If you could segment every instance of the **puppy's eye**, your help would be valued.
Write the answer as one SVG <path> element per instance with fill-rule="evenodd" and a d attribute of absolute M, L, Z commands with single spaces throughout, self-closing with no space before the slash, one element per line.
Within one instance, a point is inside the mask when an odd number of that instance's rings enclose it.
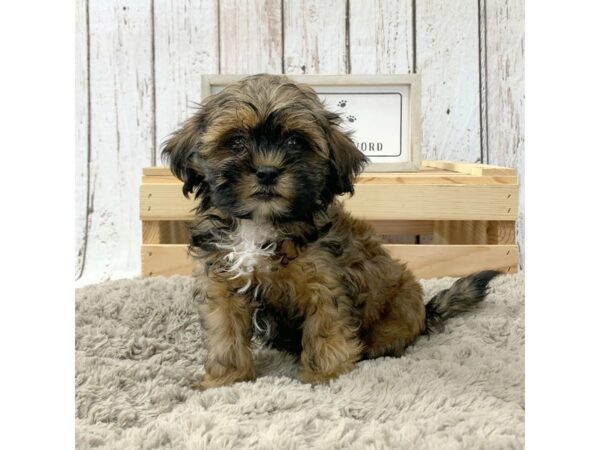
<path fill-rule="evenodd" d="M 226 143 L 227 147 L 234 151 L 240 151 L 244 149 L 246 145 L 246 141 L 244 137 L 237 135 L 239 136 L 234 136 L 229 139 Z"/>
<path fill-rule="evenodd" d="M 298 149 L 303 147 L 304 145 L 304 141 L 301 136 L 295 135 L 291 135 L 285 142 L 285 146 L 291 149 Z"/>

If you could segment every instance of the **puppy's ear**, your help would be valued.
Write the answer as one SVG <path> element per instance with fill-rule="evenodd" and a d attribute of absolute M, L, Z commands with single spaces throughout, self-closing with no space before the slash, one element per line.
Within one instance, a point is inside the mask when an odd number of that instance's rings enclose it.
<path fill-rule="evenodd" d="M 330 192 L 336 195 L 347 193 L 353 194 L 354 190 L 353 185 L 356 177 L 364 168 L 368 162 L 368 158 L 356 147 L 348 133 L 343 132 L 339 127 L 340 117 L 336 114 L 330 114 L 329 119 L 330 124 L 329 133 L 330 165 L 330 172 L 327 181 L 327 186 Z"/>
<path fill-rule="evenodd" d="M 183 181 L 183 193 L 187 197 L 196 190 L 195 197 L 198 197 L 204 189 L 204 175 L 200 163 L 200 151 L 201 136 L 205 129 L 205 122 L 202 113 L 199 112 L 184 123 L 180 129 L 173 133 L 170 137 L 163 145 L 163 149 L 161 155 L 163 161 L 169 164 L 172 172 L 178 178 Z"/>

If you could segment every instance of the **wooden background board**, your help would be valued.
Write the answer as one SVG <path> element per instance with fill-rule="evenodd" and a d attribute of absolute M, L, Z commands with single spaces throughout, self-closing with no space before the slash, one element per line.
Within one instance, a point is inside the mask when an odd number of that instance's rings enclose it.
<path fill-rule="evenodd" d="M 77 96 L 76 109 L 76 115 L 75 188 L 75 278 L 80 278 L 84 270 L 85 252 L 87 245 L 88 193 L 89 141 L 89 103 L 88 44 L 89 40 L 87 11 L 86 4 L 80 0 L 76 4 L 76 59 L 77 63 L 75 78 Z"/>
<path fill-rule="evenodd" d="M 154 163 L 154 81 L 152 37 L 153 19 L 150 0 L 104 0 L 90 2 L 87 6 L 89 51 L 88 96 L 90 121 L 89 128 L 88 147 L 83 149 L 87 154 L 87 237 L 81 278 L 86 281 L 116 277 L 133 276 L 139 273 L 139 252 L 136 247 L 141 246 L 140 225 L 135 212 L 139 207 L 139 178 L 143 167 Z"/>
<path fill-rule="evenodd" d="M 505 165 L 517 168 L 523 184 L 523 46 L 524 24 L 523 0 L 466 0 L 459 2 L 436 0 L 77 0 L 76 27 L 77 56 L 76 195 L 75 276 L 79 285 L 140 273 L 139 251 L 141 239 L 138 190 L 144 166 L 160 164 L 160 145 L 179 123 L 192 112 L 200 94 L 199 75 L 210 73 L 244 74 L 256 72 L 326 74 L 387 74 L 420 73 L 422 77 L 423 159 L 444 159 Z M 517 240 L 523 254 L 523 206 L 522 195 Z"/>
<path fill-rule="evenodd" d="M 156 151 L 155 159 L 160 165 L 160 146 L 167 136 L 187 117 L 193 113 L 195 102 L 199 101 L 198 90 L 202 73 L 218 73 L 219 63 L 218 11 L 216 2 L 210 0 L 162 0 L 153 2 L 154 38 L 154 63 L 156 107 L 156 114 L 154 120 L 156 135 L 155 147 Z"/>

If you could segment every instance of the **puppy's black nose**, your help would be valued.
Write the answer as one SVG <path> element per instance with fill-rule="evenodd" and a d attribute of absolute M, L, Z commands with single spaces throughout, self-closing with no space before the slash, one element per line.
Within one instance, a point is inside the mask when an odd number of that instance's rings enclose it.
<path fill-rule="evenodd" d="M 272 166 L 259 166 L 256 171 L 256 175 L 260 183 L 266 185 L 270 185 L 274 183 L 276 179 L 279 175 L 281 171 L 277 168 Z"/>

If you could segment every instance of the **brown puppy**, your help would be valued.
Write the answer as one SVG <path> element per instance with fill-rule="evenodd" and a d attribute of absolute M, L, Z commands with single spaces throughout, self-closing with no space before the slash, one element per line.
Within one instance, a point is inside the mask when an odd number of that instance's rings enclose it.
<path fill-rule="evenodd" d="M 490 270 L 460 280 L 424 306 L 422 288 L 408 269 L 387 254 L 371 226 L 350 216 L 336 199 L 337 194 L 352 193 L 354 179 L 368 161 L 341 129 L 339 115 L 327 111 L 311 87 L 293 83 L 283 76 L 255 75 L 234 84 L 205 100 L 200 110 L 167 141 L 163 152 L 174 174 L 184 182 L 183 192 L 198 197 L 197 220 L 192 229 L 191 251 L 199 263 L 196 294 L 202 304 L 204 325 L 209 335 L 209 353 L 200 387 L 208 388 L 256 378 L 251 350 L 252 337 L 276 348 L 300 354 L 302 381 L 321 383 L 351 370 L 359 359 L 386 355 L 399 356 L 418 336 L 485 298 L 488 282 L 498 273 Z"/>

